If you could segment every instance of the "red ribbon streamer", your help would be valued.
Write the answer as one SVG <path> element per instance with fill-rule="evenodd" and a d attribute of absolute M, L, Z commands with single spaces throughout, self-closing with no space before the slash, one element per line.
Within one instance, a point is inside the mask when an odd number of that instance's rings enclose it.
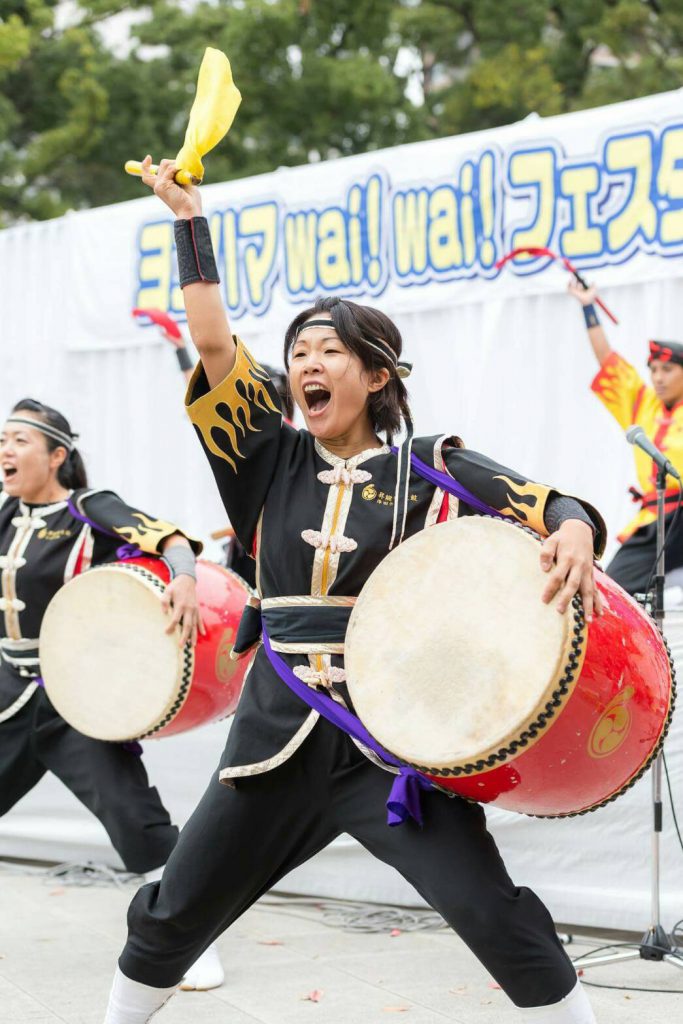
<path fill-rule="evenodd" d="M 537 258 L 545 257 L 554 261 L 561 261 L 564 266 L 584 288 L 588 287 L 587 283 L 568 258 L 560 255 L 545 247 L 520 247 L 512 250 L 496 262 L 495 267 L 499 270 L 508 262 L 520 255 L 529 255 Z M 618 324 L 618 320 L 600 298 L 596 295 L 595 301 L 614 324 Z"/>

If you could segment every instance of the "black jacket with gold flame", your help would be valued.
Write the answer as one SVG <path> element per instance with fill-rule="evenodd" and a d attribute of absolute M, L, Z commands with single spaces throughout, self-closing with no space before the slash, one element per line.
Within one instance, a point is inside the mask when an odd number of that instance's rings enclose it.
<path fill-rule="evenodd" d="M 188 387 L 187 409 L 210 463 L 230 521 L 245 549 L 256 552 L 258 587 L 264 609 L 292 609 L 295 622 L 297 607 L 348 608 L 389 548 L 393 525 L 397 460 L 387 446 L 370 449 L 344 461 L 329 451 L 306 430 L 297 430 L 283 422 L 277 393 L 267 374 L 238 339 L 235 369 L 211 391 L 200 363 Z M 318 717 L 276 677 L 262 649 L 258 650 L 245 685 L 221 766 L 221 777 L 224 782 L 266 771 L 288 759 L 312 729 Z M 553 490 L 464 447 L 458 440 L 446 436 L 414 439 L 413 450 L 426 463 L 453 476 L 482 501 L 547 536 L 543 510 Z M 336 686 L 344 697 L 343 644 L 319 637 L 274 644 L 304 681 Z M 410 478 L 405 538 L 437 522 L 445 501 L 449 517 L 475 514 L 473 509 L 413 474 Z M 582 502 L 595 525 L 596 554 L 604 547 L 605 527 L 598 513 Z"/>

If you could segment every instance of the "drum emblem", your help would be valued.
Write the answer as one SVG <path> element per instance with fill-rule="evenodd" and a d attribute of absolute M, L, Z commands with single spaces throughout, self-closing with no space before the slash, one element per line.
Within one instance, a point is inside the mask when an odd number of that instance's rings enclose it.
<path fill-rule="evenodd" d="M 632 722 L 631 712 L 627 705 L 633 697 L 635 690 L 633 686 L 627 686 L 610 701 L 591 733 L 588 745 L 588 754 L 594 758 L 603 758 L 615 752 L 622 744 L 628 735 Z"/>
<path fill-rule="evenodd" d="M 236 663 L 232 661 L 230 656 L 234 644 L 235 636 L 235 631 L 231 628 L 227 628 L 224 632 L 219 642 L 216 654 L 215 667 L 216 676 L 221 683 L 228 683 L 230 680 L 236 668 Z"/>

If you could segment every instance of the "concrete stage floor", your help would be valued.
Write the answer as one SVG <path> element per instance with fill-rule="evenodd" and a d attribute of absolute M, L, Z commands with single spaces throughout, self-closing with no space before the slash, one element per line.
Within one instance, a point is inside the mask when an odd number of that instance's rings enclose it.
<path fill-rule="evenodd" d="M 160 1024 L 384 1024 L 397 1018 L 411 1024 L 516 1024 L 518 1013 L 459 939 L 447 931 L 403 931 L 393 936 L 391 921 L 381 934 L 359 934 L 331 926 L 321 907 L 278 897 L 253 907 L 218 943 L 226 970 L 226 984 L 210 993 L 179 993 L 155 1019 Z M 101 1024 L 115 960 L 124 940 L 126 909 L 136 885 L 69 886 L 32 866 L 0 862 L 0 1024 Z M 672 991 L 683 988 L 683 969 L 637 961 L 623 965 L 593 969 L 587 978 L 596 982 L 667 989 L 667 994 L 589 989 L 599 1024 L 672 1024 L 683 1019 L 683 996 Z M 575 937 L 569 953 L 574 957 L 602 943 L 598 938 Z"/>

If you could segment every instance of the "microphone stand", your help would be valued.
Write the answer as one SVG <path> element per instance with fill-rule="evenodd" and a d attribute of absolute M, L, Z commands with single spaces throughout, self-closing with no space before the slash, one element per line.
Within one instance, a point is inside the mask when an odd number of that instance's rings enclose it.
<path fill-rule="evenodd" d="M 679 952 L 672 937 L 668 935 L 660 921 L 660 843 L 663 821 L 662 782 L 663 754 L 661 749 L 652 766 L 652 790 L 653 818 L 651 856 L 651 922 L 637 949 L 592 957 L 587 955 L 574 961 L 576 969 L 585 969 L 624 961 L 640 959 L 659 962 L 666 961 L 683 970 L 683 954 Z M 657 518 L 656 541 L 657 561 L 654 584 L 653 605 L 653 616 L 661 632 L 664 623 L 665 545 L 666 528 L 665 515 L 666 468 L 658 466 L 656 483 L 657 499 Z"/>

